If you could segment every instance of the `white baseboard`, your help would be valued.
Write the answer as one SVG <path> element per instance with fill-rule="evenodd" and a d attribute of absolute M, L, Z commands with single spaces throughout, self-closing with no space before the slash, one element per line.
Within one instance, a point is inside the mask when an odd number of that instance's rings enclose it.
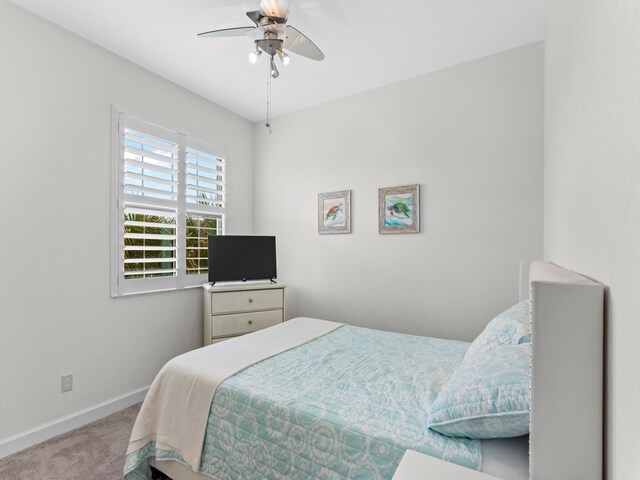
<path fill-rule="evenodd" d="M 145 387 L 140 389 L 78 412 L 39 426 L 4 439 L 0 440 L 0 458 L 2 458 L 47 440 L 51 438 L 83 426 L 87 424 L 105 417 L 144 400 L 149 387 Z"/>

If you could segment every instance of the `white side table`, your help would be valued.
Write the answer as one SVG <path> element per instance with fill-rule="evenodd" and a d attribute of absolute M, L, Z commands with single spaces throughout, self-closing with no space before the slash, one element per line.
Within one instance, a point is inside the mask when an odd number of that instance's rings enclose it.
<path fill-rule="evenodd" d="M 500 480 L 499 478 L 445 461 L 411 450 L 407 450 L 400 463 L 394 475 L 392 480 L 495 480 Z"/>

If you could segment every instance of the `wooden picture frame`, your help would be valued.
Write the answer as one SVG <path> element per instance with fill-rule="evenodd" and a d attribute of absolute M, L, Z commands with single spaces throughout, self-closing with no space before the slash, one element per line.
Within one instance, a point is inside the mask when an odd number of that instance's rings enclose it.
<path fill-rule="evenodd" d="M 351 190 L 340 191 L 318 194 L 318 234 L 347 234 L 351 233 L 351 219 L 350 204 Z"/>
<path fill-rule="evenodd" d="M 384 188 L 379 188 L 379 234 L 407 233 L 419 233 L 420 229 L 420 209 L 419 188 L 418 184 L 404 186 Z"/>

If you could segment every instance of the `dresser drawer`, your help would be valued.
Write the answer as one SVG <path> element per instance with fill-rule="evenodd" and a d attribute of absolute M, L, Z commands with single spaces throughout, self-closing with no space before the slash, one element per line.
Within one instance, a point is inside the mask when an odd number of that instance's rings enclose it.
<path fill-rule="evenodd" d="M 215 315 L 227 313 L 275 309 L 283 309 L 283 297 L 282 290 L 278 289 L 266 289 L 264 290 L 254 290 L 211 293 L 211 314 Z"/>
<path fill-rule="evenodd" d="M 236 335 L 252 332 L 275 325 L 283 321 L 283 314 L 282 310 L 270 310 L 268 311 L 254 312 L 248 313 L 220 315 L 211 317 L 211 336 L 214 337 Z"/>

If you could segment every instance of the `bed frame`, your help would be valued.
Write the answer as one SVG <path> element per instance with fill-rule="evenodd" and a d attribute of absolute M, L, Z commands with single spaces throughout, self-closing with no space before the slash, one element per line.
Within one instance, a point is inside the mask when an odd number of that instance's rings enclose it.
<path fill-rule="evenodd" d="M 585 277 L 547 262 L 538 261 L 520 264 L 520 299 L 531 298 L 532 318 L 531 428 L 529 447 L 529 476 L 531 480 L 601 480 L 603 476 L 603 311 L 604 286 Z M 176 462 L 163 460 L 154 466 L 175 480 L 210 480 L 210 478 L 196 473 Z"/>

